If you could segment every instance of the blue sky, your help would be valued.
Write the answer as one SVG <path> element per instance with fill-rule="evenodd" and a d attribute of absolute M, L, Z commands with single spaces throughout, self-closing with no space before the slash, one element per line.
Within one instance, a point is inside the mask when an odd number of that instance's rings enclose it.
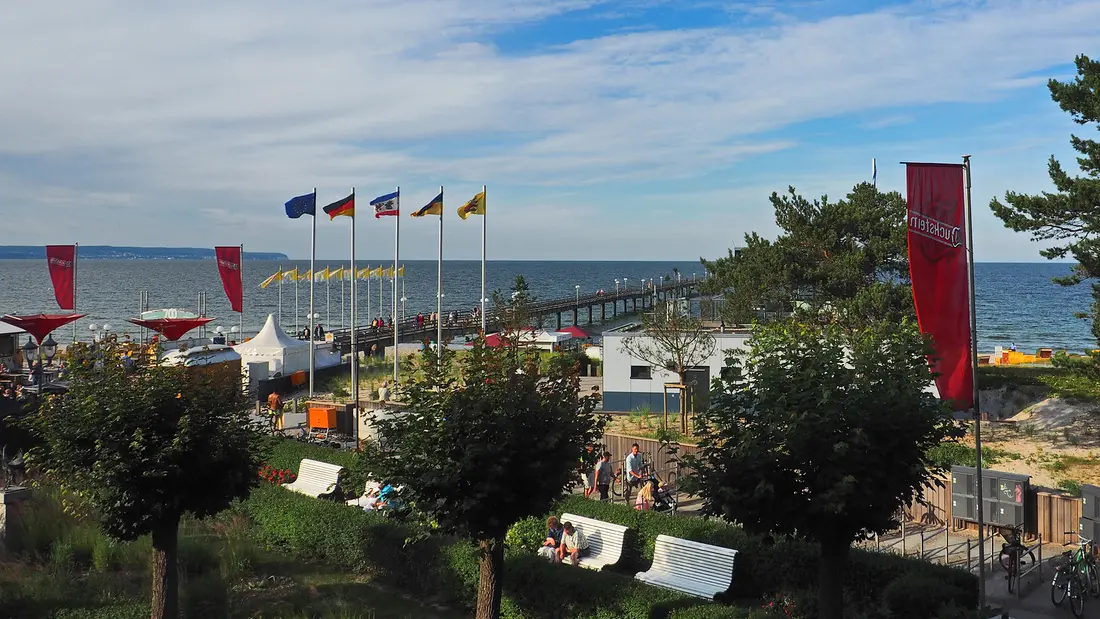
<path fill-rule="evenodd" d="M 0 79 L 14 95 L 0 99 L 0 210 L 9 244 L 60 242 L 205 246 L 242 243 L 249 249 L 309 256 L 309 224 L 282 216 L 282 202 L 317 185 L 322 203 L 343 197 L 352 186 L 367 199 L 401 185 L 405 210 L 418 207 L 446 186 L 446 257 L 478 258 L 480 225 L 458 220 L 453 211 L 484 184 L 489 186 L 488 246 L 490 259 L 691 259 L 721 255 L 748 231 L 775 234 L 768 195 L 792 185 L 805 194 L 839 197 L 870 175 L 872 156 L 878 159 L 880 188 L 904 190 L 903 160 L 957 161 L 964 152 L 973 155 L 976 250 L 979 261 L 1039 261 L 1036 243 L 1004 229 L 986 207 L 993 196 L 1050 189 L 1045 162 L 1052 153 L 1072 165 L 1068 136 L 1079 128 L 1048 99 L 1047 78 L 1072 78 L 1075 54 L 1100 55 L 1100 4 L 1092 0 L 925 0 L 914 2 L 651 0 L 337 0 L 306 3 L 283 0 L 196 1 L 171 5 L 120 0 L 88 0 L 79 4 L 21 3 L 0 19 Z M 402 255 L 410 259 L 435 258 L 437 229 L 430 221 L 402 220 Z M 370 260 L 392 255 L 392 220 L 360 220 L 358 255 Z M 334 260 L 347 255 L 347 220 L 318 221 L 318 257 Z"/>

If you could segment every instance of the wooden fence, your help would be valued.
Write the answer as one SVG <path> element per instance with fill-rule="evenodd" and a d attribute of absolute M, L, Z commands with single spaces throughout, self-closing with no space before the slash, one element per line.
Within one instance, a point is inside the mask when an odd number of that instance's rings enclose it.
<path fill-rule="evenodd" d="M 633 443 L 638 443 L 640 453 L 647 454 L 654 468 L 658 474 L 664 476 L 667 472 L 677 470 L 676 464 L 667 462 L 670 458 L 665 452 L 658 440 L 608 432 L 604 434 L 604 446 L 612 455 L 612 462 L 621 461 L 630 452 Z M 698 449 L 696 445 L 688 443 L 677 443 L 678 449 L 676 453 L 676 458 L 681 458 L 685 455 L 695 453 Z"/>

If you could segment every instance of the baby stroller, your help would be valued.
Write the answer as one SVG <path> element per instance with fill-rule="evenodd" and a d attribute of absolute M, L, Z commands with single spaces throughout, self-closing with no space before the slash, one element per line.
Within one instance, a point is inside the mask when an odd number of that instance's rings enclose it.
<path fill-rule="evenodd" d="M 675 493 L 658 478 L 656 474 L 651 474 L 647 481 L 652 499 L 652 511 L 663 512 L 668 511 L 675 512 L 677 505 L 677 501 Z"/>

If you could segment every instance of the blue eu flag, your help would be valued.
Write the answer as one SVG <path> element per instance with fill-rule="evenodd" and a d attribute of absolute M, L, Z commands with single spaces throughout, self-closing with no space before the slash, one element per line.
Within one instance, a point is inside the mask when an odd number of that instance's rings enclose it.
<path fill-rule="evenodd" d="M 295 197 L 285 203 L 285 209 L 286 213 L 289 218 L 297 219 L 304 215 L 309 215 L 316 216 L 316 192 Z"/>

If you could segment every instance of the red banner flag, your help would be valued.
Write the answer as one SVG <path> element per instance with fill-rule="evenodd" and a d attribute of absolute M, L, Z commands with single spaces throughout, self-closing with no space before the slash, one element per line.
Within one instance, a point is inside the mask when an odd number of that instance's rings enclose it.
<path fill-rule="evenodd" d="M 242 259 L 242 248 L 238 246 L 215 247 L 218 267 L 224 290 L 231 304 L 232 310 L 236 312 L 243 312 L 243 292 L 241 263 Z"/>
<path fill-rule="evenodd" d="M 76 245 L 49 245 L 45 247 L 49 271 L 55 293 L 55 297 L 60 309 L 67 310 L 74 310 L 76 255 Z"/>
<path fill-rule="evenodd" d="M 964 190 L 964 166 L 959 164 L 939 164 L 911 163 L 907 166 L 908 252 L 915 307 L 921 332 L 932 337 L 937 359 L 932 360 L 932 370 L 937 373 L 936 384 L 941 398 L 950 402 L 954 410 L 967 410 L 973 406 L 973 373 L 971 351 L 969 278 L 965 243 Z"/>

